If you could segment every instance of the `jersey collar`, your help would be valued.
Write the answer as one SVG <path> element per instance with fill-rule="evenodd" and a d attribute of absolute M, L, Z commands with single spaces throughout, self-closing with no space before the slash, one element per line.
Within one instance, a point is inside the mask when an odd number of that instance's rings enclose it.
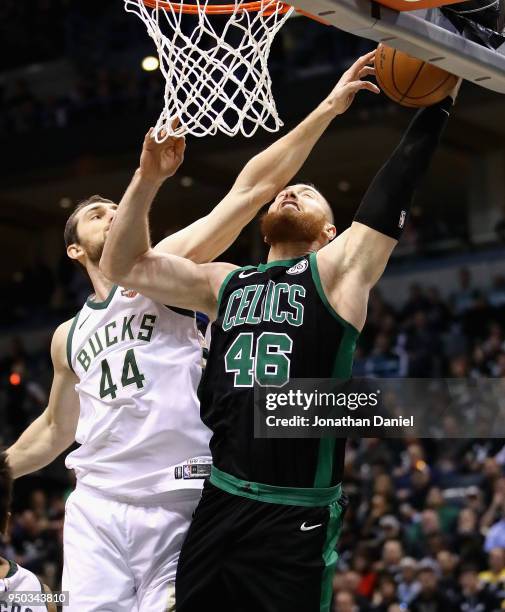
<path fill-rule="evenodd" d="M 13 561 L 8 560 L 9 565 L 9 569 L 6 578 L 10 578 L 15 575 L 15 574 L 18 570 L 18 568 L 17 564 Z"/>
<path fill-rule="evenodd" d="M 107 298 L 103 302 L 99 302 L 93 299 L 92 300 L 93 296 L 91 296 L 87 299 L 86 304 L 89 307 L 93 309 L 103 309 L 107 308 L 111 301 L 118 287 L 117 285 L 113 285 Z"/>
<path fill-rule="evenodd" d="M 265 264 L 260 264 L 257 269 L 260 273 L 270 268 L 275 267 L 291 267 L 301 260 L 307 257 L 307 255 L 303 255 L 295 258 L 284 260 L 278 260 L 269 262 Z"/>

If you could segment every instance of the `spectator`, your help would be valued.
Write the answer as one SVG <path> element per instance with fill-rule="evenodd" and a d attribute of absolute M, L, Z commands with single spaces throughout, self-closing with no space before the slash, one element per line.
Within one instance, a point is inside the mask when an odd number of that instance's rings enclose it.
<path fill-rule="evenodd" d="M 458 515 L 458 509 L 445 501 L 442 491 L 439 487 L 432 487 L 428 492 L 426 503 L 427 508 L 434 510 L 437 513 L 442 533 L 450 533 L 455 525 Z"/>
<path fill-rule="evenodd" d="M 335 592 L 343 591 L 352 593 L 355 602 L 361 612 L 366 612 L 369 608 L 369 603 L 366 597 L 365 597 L 360 593 L 361 575 L 356 571 L 350 569 L 339 574 L 337 573 L 333 584 Z"/>
<path fill-rule="evenodd" d="M 373 350 L 371 354 L 365 362 L 364 369 L 365 375 L 370 377 L 391 378 L 400 378 L 406 376 L 408 369 L 408 362 L 406 353 L 401 349 L 393 349 L 391 337 L 384 333 L 379 333 L 376 338 Z"/>
<path fill-rule="evenodd" d="M 404 555 L 402 543 L 398 540 L 389 540 L 384 543 L 382 550 L 381 560 L 377 565 L 378 570 L 385 573 L 389 576 L 396 577 L 400 572 L 400 563 Z"/>
<path fill-rule="evenodd" d="M 378 587 L 373 597 L 371 610 L 375 612 L 387 612 L 387 611 L 391 605 L 397 602 L 396 592 L 397 588 L 394 578 L 386 571 L 379 576 Z"/>
<path fill-rule="evenodd" d="M 412 317 L 412 323 L 407 326 L 406 332 L 401 340 L 401 344 L 408 354 L 408 376 L 415 378 L 433 377 L 440 374 L 442 365 L 440 358 L 441 351 L 441 347 L 439 338 L 430 327 L 427 315 L 424 310 L 417 310 Z"/>
<path fill-rule="evenodd" d="M 440 569 L 440 574 L 439 585 L 441 589 L 451 602 L 452 604 L 456 604 L 459 592 L 458 583 L 456 579 L 456 572 L 459 561 L 458 556 L 448 549 L 444 549 L 439 551 L 436 557 L 437 562 Z"/>
<path fill-rule="evenodd" d="M 417 561 L 411 557 L 404 557 L 400 563 L 400 573 L 397 592 L 400 603 L 406 608 L 410 603 L 418 594 L 420 590 L 420 585 L 417 579 Z"/>
<path fill-rule="evenodd" d="M 333 608 L 335 612 L 357 612 L 359 610 L 352 592 L 350 591 L 343 590 L 336 593 Z"/>
<path fill-rule="evenodd" d="M 419 593 L 412 601 L 409 608 L 410 612 L 452 612 L 452 608 L 448 599 L 441 591 L 438 583 L 437 568 L 436 564 L 427 560 L 422 562 L 419 566 L 417 577 L 420 585 L 420 589 Z"/>
<path fill-rule="evenodd" d="M 486 535 L 484 546 L 484 550 L 489 553 L 494 548 L 505 548 L 505 517 L 501 516 L 499 520 L 492 525 Z M 495 497 L 487 513 L 492 514 L 496 509 L 503 513 L 503 509 L 505 501 L 502 497 L 497 501 Z"/>
<path fill-rule="evenodd" d="M 472 289 L 471 276 L 471 271 L 467 268 L 462 268 L 459 272 L 459 290 L 452 295 L 452 301 L 455 313 L 458 315 L 462 315 L 472 307 L 474 302 L 474 290 Z"/>
<path fill-rule="evenodd" d="M 488 569 L 479 573 L 478 577 L 481 584 L 486 590 L 496 596 L 501 602 L 505 601 L 505 548 L 493 548 L 489 551 L 488 558 Z"/>
<path fill-rule="evenodd" d="M 465 568 L 461 571 L 459 582 L 461 587 L 461 594 L 458 603 L 459 609 L 470 612 L 491 611 L 496 610 L 500 608 L 499 602 L 494 594 L 485 589 L 482 589 L 479 583 L 478 574 L 475 568 L 470 566 Z"/>
<path fill-rule="evenodd" d="M 481 563 L 483 558 L 483 537 L 478 528 L 478 517 L 476 511 L 470 507 L 466 507 L 461 510 L 459 515 L 455 538 L 455 549 L 460 558 L 462 563 L 473 562 Z"/>

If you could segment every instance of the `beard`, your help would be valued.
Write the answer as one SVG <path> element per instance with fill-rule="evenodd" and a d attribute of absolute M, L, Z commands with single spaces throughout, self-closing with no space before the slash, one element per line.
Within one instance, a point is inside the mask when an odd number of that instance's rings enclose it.
<path fill-rule="evenodd" d="M 323 213 L 315 212 L 299 212 L 286 207 L 277 211 L 271 211 L 266 213 L 261 219 L 261 229 L 266 241 L 269 246 L 278 243 L 300 242 L 311 243 L 316 241 L 320 236 L 325 227 L 327 220 Z"/>
<path fill-rule="evenodd" d="M 83 245 L 89 261 L 94 264 L 98 265 L 102 255 L 105 243 L 105 240 L 100 243 L 86 244 Z"/>

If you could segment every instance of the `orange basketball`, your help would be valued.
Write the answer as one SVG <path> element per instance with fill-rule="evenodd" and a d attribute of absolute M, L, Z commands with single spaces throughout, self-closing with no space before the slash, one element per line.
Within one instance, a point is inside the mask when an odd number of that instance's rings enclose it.
<path fill-rule="evenodd" d="M 432 105 L 444 99 L 456 85 L 458 78 L 436 66 L 410 56 L 403 52 L 396 50 L 381 43 L 378 47 L 375 62 L 377 83 L 384 93 L 394 101 L 404 106 L 418 108 Z"/>

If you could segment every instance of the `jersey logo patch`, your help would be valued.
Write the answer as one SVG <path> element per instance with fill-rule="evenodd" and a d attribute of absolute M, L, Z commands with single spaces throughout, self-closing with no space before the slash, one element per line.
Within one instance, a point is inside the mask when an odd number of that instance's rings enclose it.
<path fill-rule="evenodd" d="M 294 275 L 296 275 L 301 274 L 307 270 L 309 265 L 307 260 L 305 259 L 292 266 L 287 272 L 287 274 Z"/>
<path fill-rule="evenodd" d="M 239 278 L 242 279 L 243 279 L 247 278 L 251 276 L 259 273 L 258 271 L 254 271 L 248 272 L 244 271 L 239 274 Z"/>
<path fill-rule="evenodd" d="M 308 526 L 305 521 L 301 526 L 300 529 L 302 531 L 309 531 L 313 530 L 322 526 L 322 524 L 319 524 Z"/>
<path fill-rule="evenodd" d="M 133 290 L 128 289 L 124 289 L 121 291 L 121 295 L 124 297 L 129 298 L 133 298 L 137 296 L 138 294 L 138 292 Z"/>

